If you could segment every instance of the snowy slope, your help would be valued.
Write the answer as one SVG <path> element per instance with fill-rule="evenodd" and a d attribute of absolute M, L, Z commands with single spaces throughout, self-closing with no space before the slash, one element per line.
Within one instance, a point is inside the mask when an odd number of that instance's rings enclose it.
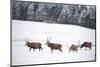
<path fill-rule="evenodd" d="M 92 47 L 92 50 L 85 50 L 84 48 L 80 50 L 79 48 L 78 52 L 68 52 L 69 45 L 70 47 L 71 45 L 72 44 L 79 44 L 78 41 L 79 40 L 82 44 L 84 41 L 88 41 L 92 42 L 93 45 L 95 45 L 95 29 L 91 29 L 79 26 L 73 25 L 50 24 L 37 22 L 30 21 L 26 21 L 12 20 L 12 65 L 19 65 L 34 64 L 38 64 L 51 63 L 62 62 L 66 62 L 83 61 L 91 61 L 95 60 L 95 46 Z M 51 49 L 46 46 L 48 45 L 45 45 L 47 37 L 48 36 L 52 36 L 52 38 L 50 42 L 58 43 L 62 44 L 63 48 L 62 46 L 63 53 L 61 53 L 58 51 L 57 50 L 55 51 L 51 54 L 50 50 Z M 43 51 L 39 52 L 38 48 L 34 53 L 32 49 L 29 53 L 29 48 L 25 46 L 25 39 L 27 39 L 31 41 L 37 42 L 41 42 L 42 43 Z"/>

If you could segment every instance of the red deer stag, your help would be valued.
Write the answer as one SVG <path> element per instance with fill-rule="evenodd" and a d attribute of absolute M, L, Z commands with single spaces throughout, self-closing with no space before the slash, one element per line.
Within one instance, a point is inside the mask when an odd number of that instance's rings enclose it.
<path fill-rule="evenodd" d="M 92 43 L 90 42 L 84 42 L 80 47 L 80 48 L 84 48 L 83 47 L 91 49 L 92 47 Z"/>
<path fill-rule="evenodd" d="M 39 42 L 32 42 L 26 41 L 25 47 L 26 46 L 28 46 L 30 48 L 29 51 L 32 49 L 35 51 L 35 49 L 39 49 L 39 52 L 42 48 L 43 51 L 43 48 L 41 46 L 43 45 Z"/>
<path fill-rule="evenodd" d="M 76 51 L 77 52 L 78 51 L 78 47 L 80 46 L 72 44 L 69 49 L 69 53 L 71 51 Z"/>
<path fill-rule="evenodd" d="M 63 45 L 56 43 L 50 43 L 51 38 L 48 38 L 47 36 L 47 40 L 46 45 L 50 48 L 51 48 L 52 53 L 54 49 L 55 50 L 60 50 L 58 51 L 62 52 L 62 48 L 61 50 L 62 46 Z"/>

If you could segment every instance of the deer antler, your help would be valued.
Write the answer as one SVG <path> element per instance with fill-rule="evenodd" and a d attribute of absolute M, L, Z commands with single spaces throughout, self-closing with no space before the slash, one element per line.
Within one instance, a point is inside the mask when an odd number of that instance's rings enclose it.
<path fill-rule="evenodd" d="M 51 35 L 49 38 L 49 42 L 52 38 L 52 37 Z"/>
<path fill-rule="evenodd" d="M 49 36 L 47 36 L 47 41 L 49 38 Z"/>
<path fill-rule="evenodd" d="M 25 42 L 29 41 L 29 39 L 25 38 Z"/>
<path fill-rule="evenodd" d="M 53 36 L 48 37 L 50 36 L 47 36 L 47 40 L 50 41 L 52 37 Z"/>
<path fill-rule="evenodd" d="M 77 43 L 80 48 L 81 42 L 79 39 Z"/>
<path fill-rule="evenodd" d="M 25 37 L 25 42 L 27 42 L 27 39 Z"/>

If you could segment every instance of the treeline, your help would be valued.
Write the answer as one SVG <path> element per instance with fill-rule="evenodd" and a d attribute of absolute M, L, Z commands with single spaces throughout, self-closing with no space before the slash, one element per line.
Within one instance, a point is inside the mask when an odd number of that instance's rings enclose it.
<path fill-rule="evenodd" d="M 36 2 L 20 1 L 18 1 L 12 0 L 11 6 L 12 6 L 11 8 L 12 12 L 11 10 L 12 14 L 12 19 L 21 20 L 36 21 L 42 22 L 53 23 L 69 24 L 74 24 L 83 26 L 95 29 L 96 27 L 96 7 L 92 5 L 82 5 L 66 4 L 62 4 L 52 3 Z"/>

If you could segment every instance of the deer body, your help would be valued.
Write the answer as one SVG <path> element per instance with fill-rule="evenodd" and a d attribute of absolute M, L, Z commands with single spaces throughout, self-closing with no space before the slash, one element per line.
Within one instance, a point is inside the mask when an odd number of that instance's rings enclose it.
<path fill-rule="evenodd" d="M 69 49 L 69 53 L 71 51 L 76 51 L 77 53 L 78 49 L 78 46 L 73 44 L 72 44 Z"/>
<path fill-rule="evenodd" d="M 44 49 L 40 46 L 42 46 L 42 44 L 38 42 L 31 42 L 27 41 L 26 43 L 26 47 L 27 46 L 31 49 L 29 51 L 32 49 L 34 49 L 35 52 L 35 49 L 40 49 L 38 50 Z"/>
<path fill-rule="evenodd" d="M 92 43 L 90 42 L 84 42 L 80 47 L 80 48 L 84 48 L 83 47 L 91 49 L 92 47 Z"/>
<path fill-rule="evenodd" d="M 55 50 L 58 50 L 62 52 L 62 48 L 61 50 L 62 46 L 63 45 L 56 43 L 50 43 L 50 38 L 49 40 L 48 38 L 46 43 L 49 48 L 51 48 L 52 53 L 54 49 Z"/>

